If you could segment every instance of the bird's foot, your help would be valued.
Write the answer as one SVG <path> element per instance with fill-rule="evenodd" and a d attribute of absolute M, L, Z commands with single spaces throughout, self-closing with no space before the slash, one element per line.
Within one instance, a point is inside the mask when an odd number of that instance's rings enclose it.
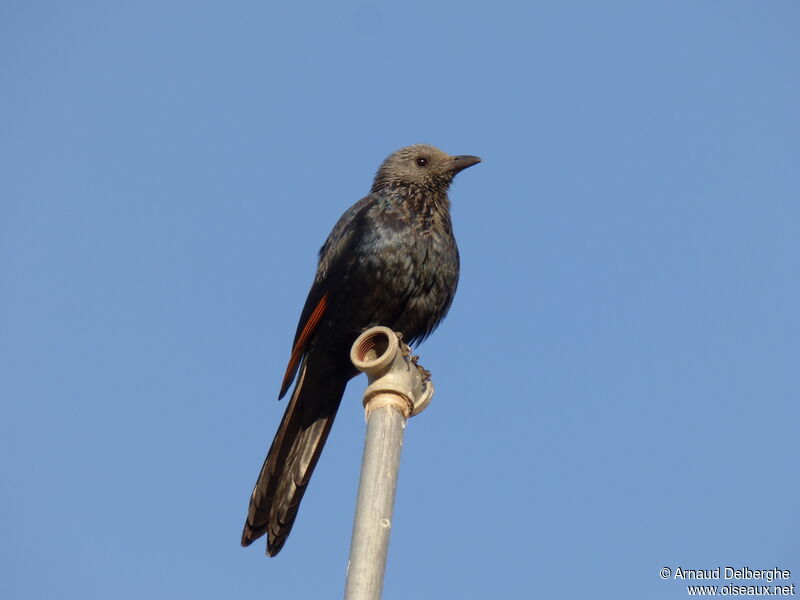
<path fill-rule="evenodd" d="M 421 376 L 424 383 L 430 382 L 432 376 L 431 372 L 425 368 L 417 362 L 419 358 L 418 356 L 412 357 L 412 362 L 419 372 Z"/>
<path fill-rule="evenodd" d="M 431 380 L 432 373 L 418 363 L 419 359 L 419 355 L 413 355 L 410 347 L 402 341 L 402 332 L 396 332 L 395 333 L 400 344 L 400 350 L 403 357 L 417 368 L 424 384 Z"/>
<path fill-rule="evenodd" d="M 408 345 L 403 342 L 403 334 L 399 331 L 394 331 L 400 346 L 400 351 L 403 357 L 410 360 L 411 354 L 411 349 Z"/>

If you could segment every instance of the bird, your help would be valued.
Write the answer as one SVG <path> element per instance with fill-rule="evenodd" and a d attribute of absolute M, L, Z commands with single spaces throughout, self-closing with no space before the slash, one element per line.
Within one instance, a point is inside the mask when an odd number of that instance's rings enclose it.
<path fill-rule="evenodd" d="M 296 519 L 298 509 L 331 428 L 348 381 L 359 373 L 349 360 L 349 349 L 361 331 L 381 324 L 401 333 L 404 341 L 412 345 L 425 339 L 440 324 L 450 308 L 458 285 L 460 260 L 451 222 L 448 189 L 457 173 L 482 161 L 476 155 L 451 156 L 433 146 L 418 143 L 398 150 L 386 158 L 377 171 L 369 194 L 343 213 L 319 251 L 317 270 L 300 317 L 279 395 L 282 399 L 297 376 L 296 384 L 251 494 L 241 545 L 246 547 L 266 533 L 268 556 L 276 556 L 282 549 Z"/>

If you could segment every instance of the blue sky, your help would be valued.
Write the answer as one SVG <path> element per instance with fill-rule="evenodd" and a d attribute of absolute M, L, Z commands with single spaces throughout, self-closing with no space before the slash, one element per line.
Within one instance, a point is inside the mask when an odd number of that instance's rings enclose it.
<path fill-rule="evenodd" d="M 454 154 L 479 154 L 485 162 L 459 175 L 450 193 L 462 264 L 460 288 L 447 321 L 419 350 L 438 390 L 431 407 L 407 428 L 384 598 L 676 598 L 686 596 L 685 583 L 659 579 L 660 568 L 777 567 L 800 571 L 798 429 L 800 70 L 799 7 L 793 2 L 368 3 L 4 2 L 0 12 L 0 278 L 0 464 L 3 478 L 0 523 L 0 595 L 5 598 L 333 598 L 342 594 L 363 436 L 362 379 L 353 380 L 287 546 L 276 559 L 265 559 L 262 545 L 238 547 L 251 488 L 285 405 L 275 401 L 296 323 L 314 272 L 316 252 L 341 212 L 366 193 L 380 160 L 400 146 L 425 141 Z"/>

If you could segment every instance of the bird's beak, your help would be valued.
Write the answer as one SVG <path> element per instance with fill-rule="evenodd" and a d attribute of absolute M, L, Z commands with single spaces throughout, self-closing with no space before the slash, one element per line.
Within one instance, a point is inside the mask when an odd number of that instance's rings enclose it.
<path fill-rule="evenodd" d="M 453 175 L 482 161 L 479 157 L 470 155 L 459 155 L 451 158 L 449 165 L 446 170 L 454 174 Z"/>

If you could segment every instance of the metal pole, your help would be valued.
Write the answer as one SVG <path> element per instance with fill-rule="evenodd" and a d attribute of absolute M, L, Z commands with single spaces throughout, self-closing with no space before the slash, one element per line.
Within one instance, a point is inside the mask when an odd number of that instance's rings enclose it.
<path fill-rule="evenodd" d="M 367 426 L 345 592 L 345 600 L 380 600 L 382 591 L 405 423 L 408 417 L 417 414 L 427 406 L 433 393 L 428 374 L 417 365 L 407 346 L 402 345 L 394 332 L 384 327 L 375 327 L 365 332 L 354 343 L 351 352 L 351 359 L 357 368 L 367 373 L 370 382 L 364 395 Z"/>

